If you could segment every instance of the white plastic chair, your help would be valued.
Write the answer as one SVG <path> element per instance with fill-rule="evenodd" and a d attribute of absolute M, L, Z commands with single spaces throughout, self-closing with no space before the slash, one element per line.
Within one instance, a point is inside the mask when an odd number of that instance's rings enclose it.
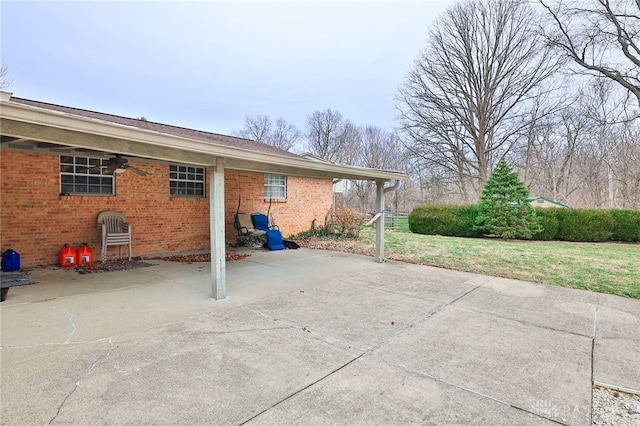
<path fill-rule="evenodd" d="M 101 260 L 106 262 L 107 248 L 110 246 L 119 246 L 119 257 L 122 258 L 122 246 L 127 244 L 129 260 L 132 259 L 131 228 L 130 224 L 126 223 L 122 214 L 116 211 L 104 211 L 99 213 L 97 218 L 98 228 L 102 236 L 101 255 Z"/>

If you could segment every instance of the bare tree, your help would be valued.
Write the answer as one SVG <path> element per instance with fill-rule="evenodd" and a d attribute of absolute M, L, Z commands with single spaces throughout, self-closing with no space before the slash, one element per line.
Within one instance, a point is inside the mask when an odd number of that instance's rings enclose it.
<path fill-rule="evenodd" d="M 616 200 L 620 199 L 620 203 L 616 201 L 616 206 L 627 209 L 635 209 L 640 210 L 640 167 L 637 166 L 640 164 L 640 123 L 638 121 L 624 123 L 616 151 L 617 165 L 615 173 L 618 183 L 616 194 Z"/>
<path fill-rule="evenodd" d="M 635 126 L 633 121 L 628 120 L 628 110 L 627 99 L 615 83 L 607 79 L 598 79 L 591 86 L 591 90 L 585 94 L 586 104 L 585 114 L 591 121 L 591 126 L 588 138 L 581 148 L 581 155 L 586 166 L 580 169 L 585 198 L 584 203 L 588 206 L 599 208 L 617 208 L 628 203 L 620 189 L 628 184 L 620 177 L 627 176 L 633 178 L 633 170 L 638 168 L 635 162 L 627 163 L 628 159 L 633 158 L 625 153 L 632 154 L 639 145 L 640 141 L 629 137 L 637 127 L 637 119 Z M 633 194 L 626 192 L 632 198 Z"/>
<path fill-rule="evenodd" d="M 254 116 L 246 116 L 244 126 L 241 130 L 235 131 L 232 133 L 243 138 L 253 140 L 259 142 L 266 143 L 267 139 L 271 132 L 272 123 L 270 118 L 265 115 L 258 115 Z"/>
<path fill-rule="evenodd" d="M 536 24 L 539 19 L 525 1 L 513 0 L 468 0 L 451 6 L 430 31 L 427 46 L 415 62 L 399 92 L 398 102 L 403 140 L 412 155 L 455 176 L 462 195 L 468 202 L 477 195 L 498 158 L 508 153 L 529 121 L 527 110 L 529 101 L 537 95 L 542 82 L 555 72 L 558 63 L 539 35 Z"/>
<path fill-rule="evenodd" d="M 4 89 L 10 87 L 12 83 L 12 81 L 9 75 L 8 71 L 8 67 L 3 63 L 0 67 L 0 89 Z"/>
<path fill-rule="evenodd" d="M 355 125 L 348 120 L 345 120 L 340 112 L 336 110 L 326 109 L 326 110 L 313 112 L 307 119 L 307 134 L 308 148 L 310 153 L 328 161 L 339 163 L 345 163 L 352 162 L 353 156 L 354 145 L 357 145 L 359 133 Z"/>
<path fill-rule="evenodd" d="M 337 136 L 339 142 L 340 152 L 337 156 L 337 162 L 347 165 L 361 165 L 361 151 L 364 144 L 362 127 L 361 128 L 346 118 Z"/>
<path fill-rule="evenodd" d="M 587 120 L 578 107 L 568 106 L 554 116 L 549 116 L 537 122 L 529 129 L 525 154 L 520 155 L 514 162 L 523 161 L 521 173 L 523 180 L 533 195 L 545 196 L 559 201 L 568 202 L 568 196 L 576 190 L 573 174 L 575 173 L 575 155 L 583 133 L 586 131 Z"/>
<path fill-rule="evenodd" d="M 640 195 L 637 189 L 640 170 L 637 166 L 640 149 L 639 120 L 630 120 L 628 112 L 629 93 L 611 80 L 602 78 L 591 80 L 574 94 L 564 99 L 564 107 L 533 122 L 527 132 L 527 144 L 512 152 L 511 161 L 520 165 L 520 175 L 533 194 L 553 198 L 575 207 L 592 208 L 614 208 L 636 206 Z"/>
<path fill-rule="evenodd" d="M 302 136 L 302 134 L 298 128 L 293 125 L 286 122 L 283 118 L 278 118 L 275 123 L 271 135 L 267 138 L 267 143 L 273 146 L 275 146 L 286 151 L 290 151 L 295 147 Z"/>
<path fill-rule="evenodd" d="M 233 132 L 236 135 L 245 138 L 268 144 L 287 151 L 292 150 L 301 137 L 301 132 L 294 126 L 288 123 L 282 118 L 278 118 L 274 124 L 267 115 L 257 115 L 255 116 L 249 116 L 245 117 L 245 121 L 244 128 Z"/>
<path fill-rule="evenodd" d="M 546 38 L 551 45 L 559 49 L 583 69 L 614 81 L 629 91 L 640 102 L 640 45 L 638 39 L 640 32 L 640 0 L 575 0 L 555 1 L 539 0 L 548 12 L 554 24 L 552 28 L 546 31 Z"/>
<path fill-rule="evenodd" d="M 365 126 L 357 129 L 359 133 L 358 144 L 350 145 L 357 150 L 353 164 L 363 167 L 392 170 L 400 170 L 404 168 L 402 153 L 400 149 L 402 145 L 398 140 L 396 135 L 376 126 Z M 358 201 L 358 205 L 361 211 L 366 211 L 372 204 L 375 197 L 375 182 L 369 181 L 351 181 L 350 190 Z"/>

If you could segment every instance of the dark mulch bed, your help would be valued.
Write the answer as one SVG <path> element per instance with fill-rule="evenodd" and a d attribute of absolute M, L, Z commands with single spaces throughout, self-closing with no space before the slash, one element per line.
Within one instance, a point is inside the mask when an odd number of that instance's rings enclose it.
<path fill-rule="evenodd" d="M 105 262 L 97 261 L 89 265 L 80 265 L 75 267 L 76 271 L 82 274 L 103 272 L 107 272 L 138 269 L 143 267 L 154 266 L 154 264 L 142 261 L 142 257 L 135 257 L 130 262 L 127 258 L 108 260 Z M 211 262 L 211 257 L 208 252 L 203 254 L 181 255 L 177 255 L 161 257 L 156 257 L 146 260 L 153 260 L 155 259 L 169 261 L 186 263 L 207 262 Z M 241 259 L 250 256 L 249 254 L 242 254 L 234 252 L 226 252 L 225 257 L 226 261 L 231 261 Z"/>
<path fill-rule="evenodd" d="M 177 255 L 165 257 L 159 257 L 153 259 L 159 259 L 169 261 L 188 263 L 203 262 L 210 262 L 211 258 L 210 253 L 203 253 L 205 254 L 185 255 Z M 232 261 L 242 259 L 250 256 L 250 254 L 244 254 L 233 252 L 225 252 L 225 261 Z"/>
<path fill-rule="evenodd" d="M 97 261 L 89 265 L 79 265 L 75 267 L 76 271 L 81 274 L 108 272 L 128 270 L 131 270 L 155 265 L 153 264 L 141 261 L 140 258 L 135 258 L 130 261 L 125 258 L 121 259 L 106 260 L 105 262 Z"/>

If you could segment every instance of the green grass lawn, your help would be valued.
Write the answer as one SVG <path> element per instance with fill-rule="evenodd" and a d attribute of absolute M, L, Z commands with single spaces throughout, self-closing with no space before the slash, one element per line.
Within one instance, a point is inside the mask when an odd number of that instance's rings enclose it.
<path fill-rule="evenodd" d="M 490 239 L 478 239 L 421 235 L 404 232 L 385 231 L 385 256 L 390 259 L 400 260 L 408 262 L 490 275 L 614 294 L 636 298 L 640 298 L 640 245 L 636 244 L 548 242 Z M 375 230 L 363 230 L 359 242 L 361 252 L 372 253 L 375 249 Z"/>
<path fill-rule="evenodd" d="M 409 227 L 408 220 L 408 216 L 393 216 L 395 217 L 385 215 L 385 228 L 392 229 L 398 231 L 410 232 Z"/>

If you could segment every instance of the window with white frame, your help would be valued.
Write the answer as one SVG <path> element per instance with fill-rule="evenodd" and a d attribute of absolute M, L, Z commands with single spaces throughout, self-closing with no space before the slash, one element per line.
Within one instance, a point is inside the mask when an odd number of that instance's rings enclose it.
<path fill-rule="evenodd" d="M 175 197 L 205 197 L 205 184 L 204 186 L 205 172 L 203 167 L 188 166 L 182 165 L 170 165 L 170 196 Z"/>
<path fill-rule="evenodd" d="M 66 195 L 89 195 L 114 196 L 114 176 L 105 174 L 108 164 L 108 160 L 99 158 L 70 156 L 60 156 L 60 193 Z"/>
<path fill-rule="evenodd" d="M 286 200 L 286 185 L 287 181 L 286 176 L 282 175 L 270 174 L 264 174 L 264 199 Z"/>

